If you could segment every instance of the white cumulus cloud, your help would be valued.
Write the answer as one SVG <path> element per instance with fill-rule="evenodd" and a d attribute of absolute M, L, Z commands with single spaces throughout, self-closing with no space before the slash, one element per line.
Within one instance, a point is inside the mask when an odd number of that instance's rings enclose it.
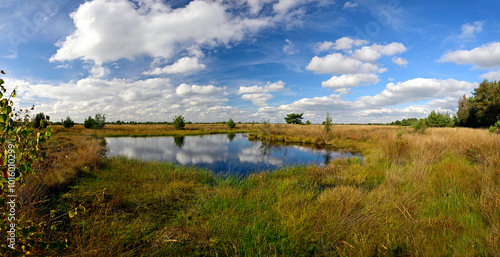
<path fill-rule="evenodd" d="M 91 60 L 99 64 L 124 58 L 131 59 L 144 55 L 153 57 L 170 58 L 176 51 L 185 50 L 188 46 L 197 45 L 212 46 L 242 40 L 247 33 L 255 32 L 270 24 L 269 18 L 252 18 L 233 16 L 227 12 L 227 6 L 219 1 L 193 1 L 184 7 L 173 9 L 166 5 L 156 1 L 143 1 L 139 8 L 127 0 L 95 0 L 86 2 L 71 14 L 76 30 L 62 41 L 58 43 L 59 48 L 56 54 L 51 57 L 50 61 L 63 61 L 76 59 Z"/>
<path fill-rule="evenodd" d="M 404 82 L 400 82 L 396 84 L 392 83 L 387 84 L 385 89 L 381 93 L 374 96 L 366 96 L 360 97 L 357 103 L 361 106 L 366 108 L 377 107 L 391 106 L 414 102 L 433 99 L 451 97 L 455 97 L 457 103 L 459 97 L 466 93 L 469 93 L 477 84 L 464 81 L 459 81 L 452 79 L 442 80 L 436 79 L 416 78 Z"/>
<path fill-rule="evenodd" d="M 344 74 L 340 76 L 334 76 L 327 81 L 322 82 L 322 86 L 325 87 L 336 88 L 355 87 L 359 86 L 361 84 L 374 84 L 379 82 L 379 79 L 377 75 L 373 74 Z M 343 92 L 345 91 L 340 91 Z"/>
<path fill-rule="evenodd" d="M 218 95 L 222 94 L 223 90 L 223 88 L 218 87 L 211 85 L 204 86 L 196 85 L 188 85 L 184 83 L 176 87 L 176 91 L 177 95 L 181 96 L 196 95 Z"/>
<path fill-rule="evenodd" d="M 205 69 L 205 65 L 198 62 L 199 61 L 197 57 L 182 57 L 181 59 L 177 60 L 174 64 L 166 66 L 162 68 L 157 67 L 151 71 L 144 72 L 143 74 L 148 75 L 170 74 L 181 73 L 187 73 L 194 72 L 200 70 Z"/>
<path fill-rule="evenodd" d="M 252 101 L 252 103 L 258 106 L 263 106 L 267 105 L 267 101 L 273 97 L 272 95 L 267 93 L 281 91 L 285 90 L 285 83 L 282 81 L 272 83 L 268 82 L 265 86 L 258 86 L 256 85 L 247 87 L 242 85 L 236 92 L 236 94 L 241 95 L 241 99 L 246 100 Z"/>
<path fill-rule="evenodd" d="M 439 61 L 442 62 L 452 62 L 456 64 L 471 64 L 482 69 L 496 68 L 500 67 L 500 42 L 492 42 L 470 50 L 462 50 L 452 51 L 448 52 L 441 57 Z"/>
<path fill-rule="evenodd" d="M 280 81 L 272 83 L 268 82 L 265 86 L 259 86 L 255 85 L 250 87 L 242 86 L 238 89 L 237 94 L 241 94 L 260 93 L 267 93 L 272 92 L 281 91 L 285 90 L 285 84 L 284 82 L 280 80 Z"/>
<path fill-rule="evenodd" d="M 273 96 L 269 94 L 265 93 L 254 93 L 250 94 L 243 94 L 240 99 L 252 101 L 253 104 L 259 106 L 266 106 L 269 99 L 273 98 Z"/>
<path fill-rule="evenodd" d="M 401 67 L 406 67 L 408 63 L 409 62 L 405 59 L 398 57 L 393 57 L 392 60 L 392 62 Z"/>

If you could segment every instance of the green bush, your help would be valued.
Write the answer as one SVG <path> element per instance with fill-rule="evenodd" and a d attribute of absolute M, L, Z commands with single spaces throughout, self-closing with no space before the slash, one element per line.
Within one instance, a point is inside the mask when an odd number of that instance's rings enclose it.
<path fill-rule="evenodd" d="M 49 123 L 50 117 L 45 115 L 43 112 L 35 115 L 32 120 L 32 127 L 36 129 L 45 128 L 49 125 Z"/>
<path fill-rule="evenodd" d="M 93 119 L 90 115 L 84 122 L 84 127 L 90 129 L 100 129 L 104 127 L 105 125 L 105 115 L 98 113 L 97 113 Z"/>
<path fill-rule="evenodd" d="M 425 120 L 425 124 L 430 127 L 453 127 L 454 125 L 454 120 L 450 115 L 449 113 L 441 113 L 433 111 L 429 114 L 429 115 Z"/>
<path fill-rule="evenodd" d="M 64 128 L 69 128 L 73 127 L 75 123 L 74 122 L 68 115 L 65 120 L 62 120 L 62 124 Z"/>
<path fill-rule="evenodd" d="M 491 133 L 495 133 L 500 134 L 500 120 L 498 120 L 494 125 L 490 126 L 489 131 Z"/>
<path fill-rule="evenodd" d="M 427 127 L 427 126 L 424 119 L 419 119 L 421 120 L 418 120 L 414 122 L 413 121 L 412 127 L 413 127 L 415 131 L 422 133 L 424 133 Z"/>
<path fill-rule="evenodd" d="M 178 116 L 176 116 L 173 121 L 174 128 L 177 130 L 182 130 L 185 126 L 186 122 L 185 124 L 184 117 L 180 115 Z"/>
<path fill-rule="evenodd" d="M 227 127 L 228 125 L 229 129 L 232 129 L 236 127 L 236 123 L 231 119 L 230 118 L 227 122 Z"/>

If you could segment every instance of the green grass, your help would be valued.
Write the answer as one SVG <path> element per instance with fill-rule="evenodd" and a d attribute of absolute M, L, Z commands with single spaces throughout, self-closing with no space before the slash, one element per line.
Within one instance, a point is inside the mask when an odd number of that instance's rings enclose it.
<path fill-rule="evenodd" d="M 154 254 L 161 256 L 193 255 L 214 256 L 220 255 L 259 256 L 265 255 L 294 256 L 326 255 L 331 256 L 366 256 L 370 255 L 391 256 L 466 256 L 491 255 L 487 240 L 488 226 L 479 207 L 474 205 L 476 195 L 468 195 L 459 189 L 456 183 L 451 183 L 445 188 L 435 180 L 431 172 L 424 182 L 428 189 L 408 181 L 414 171 L 410 168 L 399 166 L 386 167 L 361 164 L 357 161 L 337 160 L 327 167 L 305 166 L 286 167 L 275 171 L 255 174 L 245 178 L 217 177 L 208 171 L 165 163 L 140 161 L 123 158 L 109 158 L 103 165 L 102 169 L 82 181 L 64 197 L 66 203 L 87 206 L 88 211 L 71 220 L 73 243 L 67 253 L 77 254 L 147 256 Z M 436 164 L 436 169 L 450 164 L 446 159 Z"/>

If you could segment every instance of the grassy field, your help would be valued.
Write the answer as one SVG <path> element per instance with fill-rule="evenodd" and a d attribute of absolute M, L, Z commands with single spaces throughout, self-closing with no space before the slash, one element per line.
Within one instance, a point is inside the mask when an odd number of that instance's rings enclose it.
<path fill-rule="evenodd" d="M 222 125 L 188 125 L 189 131 L 175 131 L 166 125 L 124 125 L 110 126 L 100 131 L 92 131 L 77 127 L 69 130 L 58 128 L 48 150 L 49 159 L 41 164 L 46 172 L 31 180 L 25 197 L 36 199 L 24 211 L 33 210 L 33 219 L 47 219 L 60 229 L 50 235 L 55 239 L 68 238 L 69 248 L 56 252 L 46 252 L 50 255 L 96 256 L 270 256 L 500 256 L 500 137 L 481 129 L 449 128 L 427 129 L 423 135 L 410 129 L 391 126 L 334 126 L 331 135 L 326 135 L 320 125 L 267 125 L 239 125 L 239 130 L 252 131 L 254 137 L 268 140 L 328 144 L 362 152 L 364 164 L 346 159 L 335 160 L 325 167 L 311 166 L 284 167 L 275 171 L 255 174 L 243 179 L 231 177 L 216 177 L 209 171 L 163 163 L 120 158 L 101 158 L 103 143 L 94 136 L 115 135 L 132 135 L 137 136 L 175 134 L 220 133 L 228 130 Z M 67 213 L 79 206 L 83 206 L 72 219 Z M 54 215 L 40 215 L 38 209 Z"/>

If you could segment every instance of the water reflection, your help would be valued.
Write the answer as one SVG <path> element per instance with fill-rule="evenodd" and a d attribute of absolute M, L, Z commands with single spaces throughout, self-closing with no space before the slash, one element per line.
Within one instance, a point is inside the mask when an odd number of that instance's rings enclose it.
<path fill-rule="evenodd" d="M 173 162 L 185 165 L 192 165 L 210 169 L 219 173 L 230 173 L 240 175 L 246 175 L 260 170 L 271 169 L 284 165 L 303 164 L 310 164 L 325 165 L 335 158 L 352 156 L 352 154 L 325 149 L 317 149 L 296 145 L 285 145 L 265 143 L 258 141 L 249 142 L 245 134 L 227 134 L 198 136 L 176 137 L 118 138 L 106 138 L 108 150 L 107 156 L 116 156 L 120 155 L 147 160 L 156 160 Z"/>
<path fill-rule="evenodd" d="M 174 138 L 174 142 L 176 146 L 176 147 L 181 148 L 183 147 L 184 143 L 184 138 L 186 137 L 182 136 L 177 136 L 175 137 Z"/>

